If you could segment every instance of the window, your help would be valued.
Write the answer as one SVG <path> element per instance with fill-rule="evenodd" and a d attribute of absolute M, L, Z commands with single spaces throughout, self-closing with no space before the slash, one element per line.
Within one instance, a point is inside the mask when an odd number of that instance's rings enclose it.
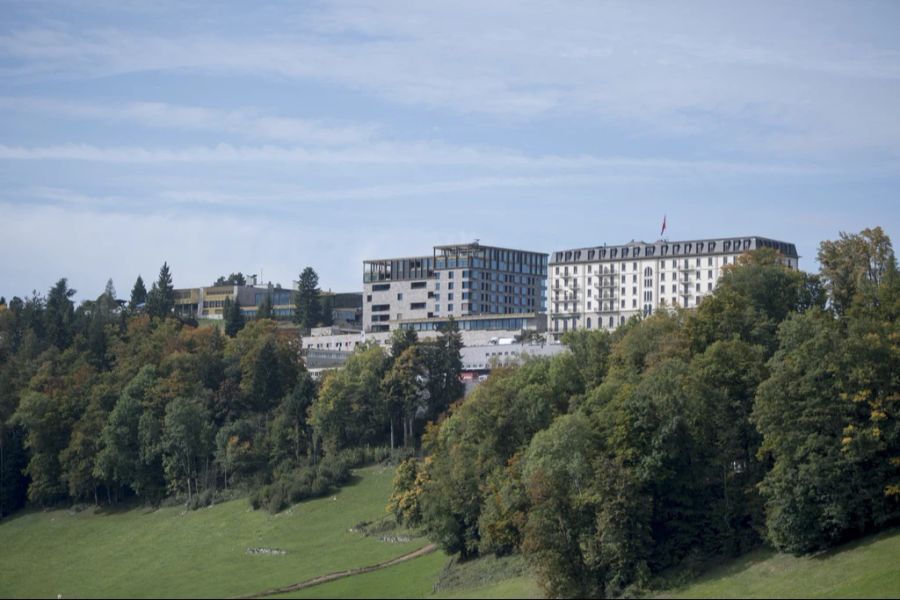
<path fill-rule="evenodd" d="M 449 271 L 448 273 L 448 277 L 449 279 L 453 279 L 454 277 L 454 273 L 453 271 Z"/>
<path fill-rule="evenodd" d="M 587 329 L 591 329 L 592 325 L 592 321 L 590 317 L 589 316 L 586 320 L 586 323 Z"/>
<path fill-rule="evenodd" d="M 420 302 L 416 303 L 411 303 L 410 306 L 410 310 L 422 310 L 426 308 L 426 303 L 424 302 Z"/>
<path fill-rule="evenodd" d="M 448 304 L 448 312 L 452 312 L 454 309 L 454 305 L 452 304 Z"/>
<path fill-rule="evenodd" d="M 419 281 L 421 282 L 412 282 L 411 285 L 411 289 L 422 289 L 426 288 L 427 282 L 423 281 Z"/>
<path fill-rule="evenodd" d="M 454 289 L 454 282 L 449 282 L 448 285 L 448 289 Z"/>
<path fill-rule="evenodd" d="M 402 293 L 398 293 L 397 295 L 397 299 L 398 301 L 402 301 L 403 299 L 403 295 Z"/>
<path fill-rule="evenodd" d="M 370 294 L 371 295 L 367 295 L 367 302 L 370 303 L 371 303 L 372 299 L 372 295 Z"/>
<path fill-rule="evenodd" d="M 388 291 L 390 288 L 390 284 L 376 284 L 372 286 L 372 290 L 375 292 L 384 291 Z"/>

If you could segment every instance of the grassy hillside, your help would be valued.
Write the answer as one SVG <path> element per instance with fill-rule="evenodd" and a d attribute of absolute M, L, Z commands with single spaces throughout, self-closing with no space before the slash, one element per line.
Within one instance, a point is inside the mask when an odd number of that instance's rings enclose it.
<path fill-rule="evenodd" d="M 754 552 L 714 570 L 690 585 L 672 591 L 662 597 L 685 598 L 900 598 L 900 530 L 895 529 L 816 556 L 800 558 L 764 550 Z"/>
<path fill-rule="evenodd" d="M 288 585 L 322 574 L 381 562 L 426 545 L 424 538 L 396 545 L 348 531 L 357 523 L 382 517 L 394 470 L 374 467 L 360 470 L 358 482 L 325 499 L 306 502 L 276 516 L 250 509 L 247 500 L 239 500 L 192 512 L 174 508 L 72 513 L 66 510 L 26 513 L 0 523 L 0 595 L 7 597 L 51 597 L 117 596 L 134 597 L 235 596 Z M 286 551 L 285 555 L 250 555 L 248 548 L 266 548 Z"/>
<path fill-rule="evenodd" d="M 359 522 L 382 518 L 394 471 L 373 466 L 358 471 L 357 482 L 328 498 L 306 502 L 276 516 L 250 509 L 245 499 L 191 512 L 178 508 L 72 512 L 68 511 L 29 512 L 0 523 L 0 597 L 114 597 L 186 597 L 235 596 L 291 585 L 323 574 L 379 563 L 425 546 L 424 538 L 405 543 L 389 543 L 348 530 Z M 812 597 L 900 597 L 900 530 L 893 530 L 818 556 L 798 558 L 761 550 L 715 569 L 689 586 L 669 591 L 660 597 Z M 379 571 L 340 580 L 284 596 L 294 598 L 318 597 L 501 598 L 540 597 L 538 586 L 525 571 L 521 558 L 485 559 L 451 566 L 448 556 L 437 552 Z M 285 551 L 285 555 L 248 554 L 250 547 Z"/>
<path fill-rule="evenodd" d="M 488 557 L 462 564 L 456 563 L 443 553 L 436 553 L 379 571 L 332 582 L 279 597 L 288 598 L 539 598 L 543 596 L 533 578 L 523 573 L 524 561 L 519 557 L 499 559 Z"/>

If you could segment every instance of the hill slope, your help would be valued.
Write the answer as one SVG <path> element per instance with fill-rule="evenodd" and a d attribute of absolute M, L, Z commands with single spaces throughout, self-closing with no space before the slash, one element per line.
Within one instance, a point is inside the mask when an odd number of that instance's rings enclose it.
<path fill-rule="evenodd" d="M 713 570 L 692 584 L 669 592 L 663 597 L 684 598 L 873 598 L 900 598 L 900 530 L 894 529 L 819 555 L 808 557 L 796 557 L 767 550 L 759 550 Z"/>
<path fill-rule="evenodd" d="M 152 597 L 210 597 L 249 594 L 302 581 L 325 573 L 380 563 L 425 545 L 428 541 L 420 538 L 408 543 L 387 543 L 349 531 L 357 523 L 383 517 L 394 469 L 374 467 L 358 470 L 359 481 L 328 498 L 302 503 L 276 516 L 250 509 L 246 498 L 191 512 L 182 508 L 146 509 L 73 513 L 65 510 L 25 513 L 0 523 L 0 592 L 5 597 L 99 596 Z M 264 548 L 286 551 L 286 555 L 248 554 L 250 548 Z"/>

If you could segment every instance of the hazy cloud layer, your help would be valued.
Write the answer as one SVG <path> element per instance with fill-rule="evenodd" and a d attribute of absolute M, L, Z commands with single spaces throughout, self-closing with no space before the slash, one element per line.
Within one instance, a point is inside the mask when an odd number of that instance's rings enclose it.
<path fill-rule="evenodd" d="M 900 44 L 897 40 L 900 6 L 892 2 L 692 3 L 497 2 L 411 3 L 380 0 L 326 4 L 266 3 L 249 7 L 216 3 L 8 2 L 0 26 L 0 200 L 3 238 L 24 245 L 24 231 L 55 236 L 39 253 L 14 249 L 0 268 L 0 295 L 48 288 L 56 276 L 82 277 L 100 289 L 108 274 L 138 271 L 165 260 L 182 265 L 184 276 L 204 280 L 235 269 L 260 269 L 287 284 L 306 263 L 317 266 L 327 286 L 358 288 L 359 262 L 368 255 L 426 252 L 432 243 L 479 237 L 484 241 L 552 251 L 556 248 L 650 236 L 665 212 L 674 236 L 756 233 L 797 240 L 811 269 L 816 242 L 856 226 L 880 224 L 897 234 L 898 212 L 895 197 L 900 169 Z"/>

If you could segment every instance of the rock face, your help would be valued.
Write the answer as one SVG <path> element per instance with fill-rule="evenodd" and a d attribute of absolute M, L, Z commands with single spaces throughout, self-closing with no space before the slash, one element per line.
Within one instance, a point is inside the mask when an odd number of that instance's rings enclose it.
<path fill-rule="evenodd" d="M 247 548 L 246 553 L 250 555 L 258 555 L 279 556 L 283 556 L 287 554 L 287 552 L 283 550 L 278 549 L 264 548 Z"/>

